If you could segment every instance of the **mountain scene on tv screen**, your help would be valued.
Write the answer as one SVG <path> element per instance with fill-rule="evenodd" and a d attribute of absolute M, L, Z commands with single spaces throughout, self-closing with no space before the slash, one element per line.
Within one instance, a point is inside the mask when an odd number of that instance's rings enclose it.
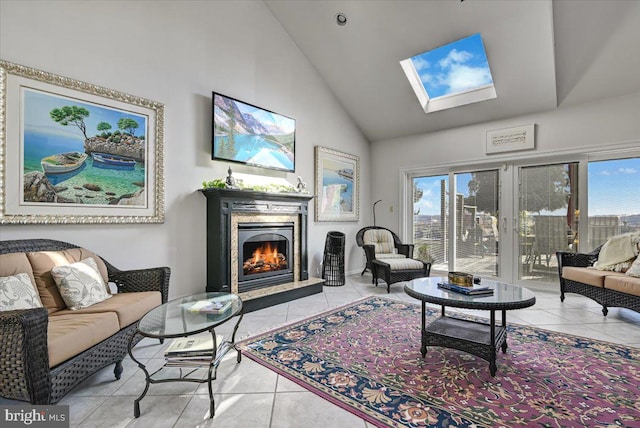
<path fill-rule="evenodd" d="M 215 94 L 214 99 L 214 156 L 219 159 L 226 159 L 265 167 L 294 171 L 294 152 L 295 120 Z"/>

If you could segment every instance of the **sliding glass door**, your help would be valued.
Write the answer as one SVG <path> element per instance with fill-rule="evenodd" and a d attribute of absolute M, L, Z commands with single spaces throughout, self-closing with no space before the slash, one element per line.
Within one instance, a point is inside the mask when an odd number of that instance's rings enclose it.
<path fill-rule="evenodd" d="M 412 234 L 416 256 L 430 258 L 434 260 L 432 269 L 443 272 L 457 270 L 472 272 L 485 276 L 498 276 L 499 213 L 498 209 L 499 189 L 498 170 L 490 170 L 415 177 L 412 180 L 413 194 L 412 221 L 413 227 Z M 449 191 L 452 187 L 456 189 L 453 194 Z"/>
<path fill-rule="evenodd" d="M 406 217 L 413 226 L 407 230 L 416 247 L 416 254 L 434 258 L 433 276 L 456 270 L 528 286 L 558 289 L 557 251 L 589 252 L 612 236 L 640 230 L 640 158 L 636 149 L 625 157 L 616 158 L 592 155 L 566 156 L 562 159 L 557 158 L 506 164 L 494 169 L 471 168 L 438 174 L 418 173 L 411 176 L 407 183 L 412 189 L 411 211 Z"/>
<path fill-rule="evenodd" d="M 519 168 L 518 211 L 518 279 L 541 282 L 553 282 L 557 277 L 557 259 L 555 253 L 559 251 L 569 251 L 575 248 L 578 229 L 578 162 L 549 165 L 529 166 Z"/>
<path fill-rule="evenodd" d="M 604 243 L 609 237 L 624 233 L 640 231 L 640 158 L 635 158 L 589 161 L 588 166 L 588 211 L 587 240 L 581 248 L 585 251 L 589 251 Z"/>

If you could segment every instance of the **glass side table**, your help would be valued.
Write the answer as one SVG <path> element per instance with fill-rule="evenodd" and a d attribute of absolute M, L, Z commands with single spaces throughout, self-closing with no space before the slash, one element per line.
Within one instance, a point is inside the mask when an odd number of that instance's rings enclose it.
<path fill-rule="evenodd" d="M 137 419 L 140 415 L 140 402 L 148 392 L 150 384 L 172 382 L 184 382 L 207 383 L 210 401 L 210 418 L 214 416 L 214 401 L 212 385 L 212 381 L 216 379 L 218 365 L 226 353 L 231 349 L 235 349 L 237 353 L 237 363 L 241 362 L 241 353 L 235 344 L 235 336 L 243 315 L 243 303 L 240 297 L 234 294 L 218 292 L 209 292 L 174 299 L 151 310 L 139 321 L 136 332 L 130 338 L 128 351 L 131 358 L 145 374 L 146 384 L 144 391 L 134 402 L 134 415 Z M 159 379 L 153 377 L 167 367 L 166 365 L 151 373 L 147 370 L 146 366 L 134 357 L 132 344 L 136 335 L 163 340 L 171 338 L 187 337 L 204 332 L 210 332 L 213 343 L 210 360 L 201 366 L 180 368 L 179 376 Z M 218 344 L 215 328 L 238 315 L 230 340 L 224 340 Z M 201 312 L 194 312 L 191 308 L 197 303 L 201 304 L 206 301 L 221 304 L 224 309 L 221 313 Z M 189 377 L 200 368 L 208 369 L 208 374 L 206 378 Z"/>

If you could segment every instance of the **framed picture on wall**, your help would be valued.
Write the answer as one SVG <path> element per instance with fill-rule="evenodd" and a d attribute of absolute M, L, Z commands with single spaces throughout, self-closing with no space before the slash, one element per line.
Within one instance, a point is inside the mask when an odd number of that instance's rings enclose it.
<path fill-rule="evenodd" d="M 0 135 L 0 176 L 4 178 L 0 187 L 0 224 L 162 223 L 164 218 L 163 151 L 163 104 L 50 73 L 0 60 L 0 89 L 1 93 L 0 120 L 5 132 Z"/>
<path fill-rule="evenodd" d="M 327 221 L 359 221 L 359 157 L 328 148 L 315 146 L 315 179 L 316 185 L 315 218 L 316 222 Z"/>

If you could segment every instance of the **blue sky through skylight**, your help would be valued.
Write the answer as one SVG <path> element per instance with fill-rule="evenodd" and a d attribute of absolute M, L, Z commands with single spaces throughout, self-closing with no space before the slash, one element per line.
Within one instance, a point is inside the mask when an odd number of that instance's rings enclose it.
<path fill-rule="evenodd" d="M 415 56 L 411 58 L 414 67 L 419 76 L 426 92 L 431 99 L 446 95 L 455 94 L 478 88 L 493 83 L 486 55 L 481 37 L 479 33 Z"/>

